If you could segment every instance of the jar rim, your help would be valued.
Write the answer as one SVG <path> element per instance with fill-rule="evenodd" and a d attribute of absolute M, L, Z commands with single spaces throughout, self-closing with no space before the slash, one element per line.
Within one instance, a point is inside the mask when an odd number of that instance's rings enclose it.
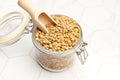
<path fill-rule="evenodd" d="M 82 44 L 82 37 L 83 35 L 82 35 L 82 30 L 79 24 L 77 23 L 79 25 L 80 31 L 79 33 L 80 34 L 80 36 L 77 43 L 76 43 L 76 45 L 71 48 L 72 48 L 65 51 L 62 51 L 62 52 L 54 52 L 54 51 L 53 52 L 46 49 L 42 47 L 41 45 L 38 44 L 38 42 L 36 41 L 36 39 L 35 39 L 35 32 L 37 28 L 35 25 L 33 25 L 33 30 L 32 30 L 32 41 L 33 41 L 34 46 L 41 52 L 49 55 L 54 55 L 57 56 L 57 55 L 60 56 L 60 55 L 67 55 L 69 54 L 76 51 L 80 45 Z M 59 16 L 63 16 L 63 15 L 59 15 Z M 67 15 L 66 17 L 68 17 Z M 58 16 L 58 15 L 57 15 Z M 64 15 L 65 16 L 65 15 Z"/>

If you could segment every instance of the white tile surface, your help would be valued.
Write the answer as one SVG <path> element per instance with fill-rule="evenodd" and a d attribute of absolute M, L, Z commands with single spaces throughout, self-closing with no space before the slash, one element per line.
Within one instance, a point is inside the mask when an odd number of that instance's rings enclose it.
<path fill-rule="evenodd" d="M 99 6 L 103 5 L 103 0 L 78 0 L 81 5 L 85 7 L 90 7 Z"/>
<path fill-rule="evenodd" d="M 98 31 L 94 32 L 94 34 L 92 38 L 91 47 L 91 48 L 93 52 L 93 54 L 98 54 L 104 56 L 109 56 L 120 55 L 119 53 L 120 49 L 119 44 L 120 46 L 120 39 L 119 34 L 116 33 L 116 32 L 109 30 L 101 30 L 103 31 Z"/>
<path fill-rule="evenodd" d="M 118 0 L 103 0 L 103 4 L 105 4 L 103 6 L 105 7 L 107 11 L 114 13 L 115 7 L 117 3 Z"/>
<path fill-rule="evenodd" d="M 0 75 L 0 80 L 4 80 L 3 79 Z"/>
<path fill-rule="evenodd" d="M 37 7 L 38 5 L 39 9 L 47 12 L 50 13 L 51 10 L 54 5 L 54 0 L 32 0 L 36 5 Z"/>
<path fill-rule="evenodd" d="M 76 58 L 75 62 L 73 66 L 67 70 L 59 73 L 55 73 L 49 72 L 43 69 L 39 66 L 35 60 L 36 60 L 34 47 L 32 43 L 31 36 L 31 34 L 27 35 L 26 35 L 18 42 L 8 47 L 0 48 L 0 80 L 120 80 L 120 75 L 119 77 L 120 71 L 120 0 L 61 0 L 57 1 L 49 0 L 33 0 L 36 5 L 43 10 L 51 14 L 61 14 L 66 15 L 75 19 L 81 26 L 83 33 L 83 40 L 88 43 L 87 49 L 89 56 L 85 64 L 83 65 L 80 64 L 79 59 Z M 8 9 L 8 12 L 12 6 L 13 9 L 14 8 L 20 9 L 17 4 L 17 0 L 0 0 L 0 13 L 5 13 L 4 10 Z"/>
<path fill-rule="evenodd" d="M 31 57 L 27 56 L 26 57 L 22 57 L 10 59 L 5 67 L 4 71 L 3 71 L 2 75 L 5 79 L 6 80 L 34 80 L 32 79 L 37 80 L 39 77 L 39 75 L 41 71 L 41 67 L 35 62 L 37 61 L 34 61 Z"/>
<path fill-rule="evenodd" d="M 86 24 L 93 29 L 96 30 L 103 28 L 101 25 L 102 25 L 111 18 L 112 14 L 111 16 L 111 13 L 107 12 L 104 7 L 93 7 L 91 8 L 86 8 L 85 10 L 82 18 L 85 24 Z"/>
<path fill-rule="evenodd" d="M 53 10 L 54 9 L 55 10 L 66 9 L 75 3 L 76 3 L 77 0 L 68 0 L 70 1 L 65 0 L 61 0 L 57 1 L 56 0 L 52 3 L 54 3 L 52 9 Z"/>
<path fill-rule="evenodd" d="M 42 70 L 42 72 L 40 76 L 39 80 L 50 80 L 50 79 L 54 80 L 58 79 L 56 80 L 74 80 L 72 79 L 77 80 L 79 80 L 69 71 L 68 70 L 60 73 L 54 73 L 48 72 L 44 70 Z M 48 75 L 49 75 L 49 76 L 48 77 Z"/>
<path fill-rule="evenodd" d="M 13 57 L 17 57 L 27 55 L 29 54 L 31 49 L 32 49 L 33 43 L 32 45 L 31 34 L 27 35 L 29 34 L 24 35 L 17 43 L 16 43 L 10 46 L 0 48 L 4 51 L 4 52 L 9 58 Z"/>
<path fill-rule="evenodd" d="M 94 29 L 93 29 L 87 25 L 83 22 L 82 21 L 78 21 L 82 29 L 83 33 L 83 37 L 84 41 L 90 43 L 94 32 Z M 89 46 L 89 45 L 88 44 L 88 46 Z"/>
<path fill-rule="evenodd" d="M 115 7 L 115 13 L 116 15 L 120 15 L 120 5 L 119 7 L 120 3 L 120 0 L 118 0 Z"/>
<path fill-rule="evenodd" d="M 16 4 L 18 0 L 10 0 L 10 2 L 9 2 L 6 0 L 0 0 L 0 4 L 2 8 L 0 8 L 4 10 L 6 8 L 13 7 L 18 7 L 18 5 Z M 4 3 L 5 3 L 5 4 L 4 5 Z M 9 6 L 10 7 L 8 7 L 8 6 Z"/>
<path fill-rule="evenodd" d="M 96 54 L 92 55 L 90 53 L 88 59 L 85 64 L 86 65 L 81 65 L 79 60 L 76 58 L 75 64 L 68 70 L 75 76 L 73 77 L 77 77 L 79 79 L 77 80 L 81 79 L 80 80 L 82 79 L 83 80 L 87 78 L 88 78 L 89 79 L 88 80 L 90 79 L 89 78 L 93 78 L 98 75 L 98 73 L 101 67 L 103 59 L 102 61 L 101 58 L 103 57 Z"/>
<path fill-rule="evenodd" d="M 100 76 L 99 77 L 100 79 L 104 79 L 109 80 L 107 79 L 112 80 L 119 80 L 120 76 L 119 78 L 120 70 L 120 64 L 119 66 L 120 62 L 120 56 L 115 56 L 117 57 L 109 57 L 105 59 L 104 60 L 104 61 L 101 67 L 99 74 Z M 112 58 L 112 59 L 111 60 L 111 58 Z"/>
<path fill-rule="evenodd" d="M 72 2 L 72 5 L 64 8 L 56 9 L 56 7 L 53 7 L 51 11 L 51 14 L 56 14 L 60 15 L 61 13 L 61 15 L 65 15 L 70 17 L 78 21 L 81 21 L 83 10 L 84 12 L 84 7 L 83 7 L 78 4 L 78 2 L 74 2 L 73 4 Z"/>
<path fill-rule="evenodd" d="M 0 74 L 2 72 L 6 64 L 8 59 L 4 54 L 2 50 L 0 48 Z"/>
<path fill-rule="evenodd" d="M 114 26 L 112 29 L 113 30 L 119 34 L 120 34 L 120 29 L 119 31 L 120 25 L 120 16 L 115 16 L 115 19 L 113 27 Z"/>
<path fill-rule="evenodd" d="M 120 6 L 120 0 L 104 0 L 104 7 L 105 7 L 107 11 L 111 12 L 116 15 L 120 15 L 120 9 L 119 4 Z M 109 1 L 109 2 L 108 3 L 108 1 Z"/>

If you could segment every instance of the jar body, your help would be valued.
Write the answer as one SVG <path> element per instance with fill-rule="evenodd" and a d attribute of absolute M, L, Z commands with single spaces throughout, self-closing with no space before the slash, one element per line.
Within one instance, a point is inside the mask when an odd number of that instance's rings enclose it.
<path fill-rule="evenodd" d="M 35 52 L 37 59 L 38 63 L 45 69 L 50 71 L 57 72 L 62 71 L 70 67 L 70 64 L 71 66 L 74 61 L 76 53 L 80 59 L 82 63 L 84 63 L 88 55 L 85 55 L 84 48 L 85 45 L 83 41 L 82 40 L 82 31 L 80 25 L 79 27 L 80 29 L 79 34 L 79 38 L 77 43 L 71 48 L 62 52 L 56 51 L 55 53 L 53 50 L 53 52 L 46 49 L 42 47 L 42 45 L 37 41 L 35 35 L 36 37 L 36 33 L 37 27 L 33 25 L 32 34 L 32 39 L 33 43 L 36 48 L 36 52 Z M 78 50 L 80 51 L 77 51 Z"/>
<path fill-rule="evenodd" d="M 75 57 L 74 59 L 75 56 L 75 53 L 73 52 L 66 55 L 54 55 L 46 54 L 37 49 L 36 50 L 36 55 L 38 63 L 45 69 L 51 71 L 57 72 L 62 71 L 70 67 L 74 61 Z"/>
<path fill-rule="evenodd" d="M 52 52 L 43 48 L 36 40 L 35 36 L 35 32 L 37 27 L 35 26 L 34 25 L 32 32 L 32 39 L 33 43 L 36 48 L 35 55 L 36 53 L 36 58 L 39 64 L 45 69 L 49 71 L 58 72 L 62 71 L 70 67 L 74 61 L 76 53 L 76 49 L 78 49 L 78 48 L 81 44 L 81 42 L 80 44 L 81 40 L 79 40 L 76 46 L 69 50 L 61 52 Z"/>

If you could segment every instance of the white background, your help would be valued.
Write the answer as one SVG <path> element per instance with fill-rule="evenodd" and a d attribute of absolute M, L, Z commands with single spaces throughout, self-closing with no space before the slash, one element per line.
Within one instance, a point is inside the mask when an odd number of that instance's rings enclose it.
<path fill-rule="evenodd" d="M 89 56 L 85 64 L 86 65 L 81 65 L 78 59 L 76 59 L 75 63 L 72 67 L 65 71 L 58 73 L 52 73 L 45 70 L 41 68 L 35 60 L 34 53 L 34 47 L 32 43 L 31 36 L 31 34 L 26 35 L 18 42 L 8 47 L 0 48 L 0 80 L 120 80 L 120 0 L 33 0 L 35 4 L 39 6 L 39 8 L 49 13 L 50 14 L 61 14 L 66 15 L 73 18 L 81 25 L 83 33 L 83 40 L 88 43 L 87 48 L 87 50 L 89 54 Z M 20 8 L 17 4 L 17 0 L 0 0 L 0 14 L 4 14 L 5 11 L 13 10 L 15 9 L 19 10 Z"/>

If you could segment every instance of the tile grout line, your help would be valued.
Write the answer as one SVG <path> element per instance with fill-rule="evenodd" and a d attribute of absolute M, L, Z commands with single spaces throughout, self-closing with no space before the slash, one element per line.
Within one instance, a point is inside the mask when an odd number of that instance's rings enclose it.
<path fill-rule="evenodd" d="M 107 12 L 111 13 L 112 15 L 116 16 L 117 14 L 112 11 L 108 11 L 110 10 L 104 6 L 104 0 L 103 1 L 103 6 Z M 119 4 L 117 2 L 119 1 L 117 0 L 115 3 L 113 8 L 115 9 L 117 5 L 115 4 Z"/>
<path fill-rule="evenodd" d="M 0 75 L 2 79 L 3 80 L 5 80 L 3 76 L 1 75 Z"/>
<path fill-rule="evenodd" d="M 8 59 L 6 62 L 7 63 L 5 63 L 3 68 L 1 72 L 0 73 L 1 77 L 3 73 L 5 68 L 6 68 L 6 66 L 9 61 Z"/>
<path fill-rule="evenodd" d="M 33 46 L 29 53 L 29 56 L 35 61 L 36 61 L 32 56 L 32 52 L 33 54 L 35 49 Z"/>
<path fill-rule="evenodd" d="M 17 58 L 27 56 L 29 56 L 29 54 L 22 55 L 10 57 L 6 55 L 6 54 L 1 48 L 1 50 L 5 56 L 9 59 Z M 30 49 L 30 51 L 31 51 L 31 50 Z M 30 53 L 30 52 L 29 51 L 29 53 Z"/>
<path fill-rule="evenodd" d="M 78 1 L 81 6 L 82 4 L 82 7 L 87 8 L 91 8 L 98 7 L 102 7 L 104 4 L 104 0 L 101 0 L 101 4 L 97 5 L 88 6 L 90 5 L 85 6 L 81 3 L 79 2 L 81 1 L 77 0 Z"/>
<path fill-rule="evenodd" d="M 9 57 L 9 59 L 13 59 L 17 58 L 26 57 L 28 56 L 29 58 L 29 55 L 21 55 L 21 56 Z"/>
<path fill-rule="evenodd" d="M 6 58 L 10 59 L 9 58 L 3 50 L 3 49 L 0 48 L 0 49 L 6 57 Z"/>
<path fill-rule="evenodd" d="M 42 67 L 41 70 L 39 74 L 38 79 L 39 80 L 41 76 L 41 74 L 43 71 Z"/>
<path fill-rule="evenodd" d="M 74 74 L 73 73 L 69 68 L 68 70 L 72 75 L 78 79 L 80 78 L 76 75 Z"/>

